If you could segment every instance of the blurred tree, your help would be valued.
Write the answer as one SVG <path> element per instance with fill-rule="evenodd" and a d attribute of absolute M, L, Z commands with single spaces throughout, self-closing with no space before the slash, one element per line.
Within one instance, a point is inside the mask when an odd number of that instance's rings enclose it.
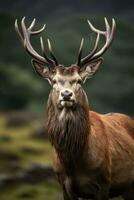
<path fill-rule="evenodd" d="M 9 65 L 3 64 L 1 62 L 0 67 L 0 91 L 1 95 L 0 102 L 0 108 L 1 110 L 14 109 L 20 109 L 24 108 L 29 105 L 28 104 L 41 98 L 43 95 L 45 87 L 41 83 L 41 81 L 32 76 L 28 70 L 23 69 L 16 65 Z"/>

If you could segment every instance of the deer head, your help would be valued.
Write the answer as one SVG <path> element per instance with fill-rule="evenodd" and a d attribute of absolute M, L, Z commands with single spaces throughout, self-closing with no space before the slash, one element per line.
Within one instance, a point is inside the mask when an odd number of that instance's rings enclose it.
<path fill-rule="evenodd" d="M 21 22 L 22 33 L 19 31 L 17 19 L 15 22 L 15 28 L 18 35 L 23 46 L 32 57 L 32 64 L 39 75 L 45 79 L 47 79 L 53 88 L 51 95 L 52 95 L 53 103 L 60 109 L 65 108 L 63 107 L 69 108 L 73 108 L 77 105 L 82 103 L 84 98 L 86 98 L 86 94 L 84 92 L 82 88 L 82 84 L 96 72 L 99 66 L 103 60 L 102 56 L 107 49 L 108 49 L 112 42 L 115 30 L 115 22 L 112 18 L 112 26 L 111 28 L 106 18 L 104 18 L 105 21 L 106 31 L 102 31 L 94 27 L 88 19 L 89 26 L 97 35 L 94 47 L 92 51 L 86 57 L 82 58 L 82 52 L 84 39 L 81 40 L 81 42 L 78 54 L 78 58 L 76 63 L 68 67 L 62 66 L 64 65 L 59 64 L 53 52 L 49 38 L 48 40 L 48 49 L 51 56 L 47 56 L 45 52 L 43 39 L 41 35 L 40 40 L 42 55 L 39 55 L 34 49 L 31 44 L 30 39 L 31 36 L 36 35 L 42 33 L 45 28 L 45 24 L 41 29 L 36 31 L 32 31 L 35 24 L 35 18 L 27 29 L 25 22 L 25 16 Z M 104 46 L 98 51 L 98 45 L 100 38 L 100 36 L 104 36 L 106 39 Z"/>

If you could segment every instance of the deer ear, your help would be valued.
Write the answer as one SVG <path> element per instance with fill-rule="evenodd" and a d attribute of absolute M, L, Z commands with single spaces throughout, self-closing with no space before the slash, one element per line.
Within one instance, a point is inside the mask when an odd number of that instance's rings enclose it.
<path fill-rule="evenodd" d="M 81 73 L 80 71 L 80 75 L 84 83 L 86 80 L 87 79 L 93 77 L 91 76 L 95 74 L 103 60 L 103 58 L 100 58 L 96 60 L 82 68 Z"/>
<path fill-rule="evenodd" d="M 31 61 L 34 68 L 37 73 L 43 78 L 50 80 L 50 69 L 42 63 L 41 63 L 34 59 L 31 60 Z"/>

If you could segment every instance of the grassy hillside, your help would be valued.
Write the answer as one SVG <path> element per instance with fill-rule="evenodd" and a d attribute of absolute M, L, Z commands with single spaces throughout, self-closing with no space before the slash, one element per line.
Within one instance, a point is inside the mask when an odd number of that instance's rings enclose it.
<path fill-rule="evenodd" d="M 51 147 L 49 142 L 45 138 L 45 137 L 41 139 L 33 137 L 33 134 L 39 125 L 39 121 L 37 120 L 33 121 L 24 126 L 17 126 L 19 127 L 12 126 L 12 128 L 7 125 L 7 116 L 0 115 L 0 200 L 6 200 L 10 198 L 10 200 L 29 199 L 41 200 L 45 199 L 52 200 L 58 200 L 61 195 L 59 187 L 54 177 L 49 179 L 49 175 L 45 177 L 45 170 L 50 167 L 51 169 L 52 162 Z"/>

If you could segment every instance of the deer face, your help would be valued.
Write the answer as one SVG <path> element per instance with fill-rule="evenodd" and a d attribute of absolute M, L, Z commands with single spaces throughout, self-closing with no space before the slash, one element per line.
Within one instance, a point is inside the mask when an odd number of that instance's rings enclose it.
<path fill-rule="evenodd" d="M 86 94 L 85 93 L 82 87 L 83 84 L 85 83 L 86 79 L 90 77 L 95 73 L 99 66 L 103 59 L 99 59 L 96 61 L 82 69 L 76 65 L 73 65 L 69 67 L 65 67 L 61 65 L 58 66 L 51 70 L 49 68 L 45 67 L 45 71 L 43 66 L 39 63 L 37 61 L 33 60 L 33 65 L 37 73 L 42 77 L 48 80 L 52 87 L 51 95 L 53 103 L 57 107 L 60 109 L 65 108 L 63 107 L 70 108 L 74 108 L 78 105 L 82 105 L 85 101 Z"/>
<path fill-rule="evenodd" d="M 81 89 L 82 80 L 79 74 L 78 75 L 78 70 L 74 68 L 74 70 L 72 67 L 67 69 L 66 68 L 62 68 L 62 70 L 59 68 L 58 67 L 54 76 L 53 74 L 52 83 L 52 88 L 53 86 L 52 92 L 56 102 L 59 108 L 67 107 L 65 108 L 75 107 L 78 102 L 78 95 L 80 92 L 82 88 Z M 71 73 L 69 72 L 72 71 Z"/>
<path fill-rule="evenodd" d="M 80 101 L 82 90 L 82 79 L 79 73 L 79 68 L 75 66 L 72 66 L 67 68 L 63 67 L 59 67 L 57 68 L 55 73 L 52 78 L 52 95 L 56 105 L 57 103 L 58 108 L 62 109 L 63 107 L 70 108 L 74 108 Z"/>

